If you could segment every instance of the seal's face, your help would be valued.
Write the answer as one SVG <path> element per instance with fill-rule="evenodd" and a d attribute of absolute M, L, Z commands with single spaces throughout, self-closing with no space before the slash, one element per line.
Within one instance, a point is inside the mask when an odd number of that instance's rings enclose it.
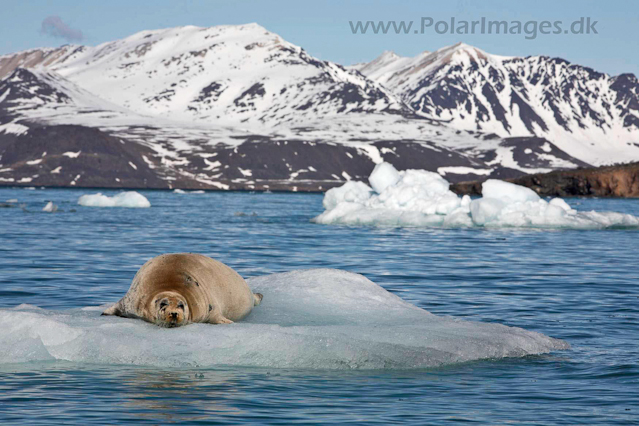
<path fill-rule="evenodd" d="M 173 292 L 164 292 L 159 294 L 154 298 L 153 305 L 155 308 L 155 324 L 160 326 L 169 328 L 181 326 L 186 324 L 190 316 L 189 313 L 189 307 L 184 297 L 177 293 Z"/>

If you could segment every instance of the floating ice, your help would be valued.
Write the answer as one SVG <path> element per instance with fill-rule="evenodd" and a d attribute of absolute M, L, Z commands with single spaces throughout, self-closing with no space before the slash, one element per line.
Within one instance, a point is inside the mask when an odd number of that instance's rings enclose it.
<path fill-rule="evenodd" d="M 81 363 L 208 367 L 228 365 L 285 368 L 338 369 L 424 368 L 474 360 L 524 356 L 570 348 L 567 343 L 538 333 L 497 324 L 473 322 L 437 316 L 406 302 L 360 275 L 336 270 L 318 269 L 271 275 L 248 280 L 251 288 L 264 294 L 264 301 L 244 321 L 229 325 L 192 324 L 182 328 L 166 329 L 138 320 L 100 316 L 102 308 L 97 307 L 63 311 L 49 311 L 27 305 L 1 310 L 0 321 L 0 364 L 35 361 L 62 360 Z"/>
<path fill-rule="evenodd" d="M 203 194 L 206 192 L 203 190 L 186 191 L 181 189 L 180 189 L 176 189 L 172 192 L 179 194 Z"/>
<path fill-rule="evenodd" d="M 51 201 L 50 200 L 42 210 L 44 212 L 55 212 L 58 210 L 58 206 L 56 205 Z"/>
<path fill-rule="evenodd" d="M 149 208 L 151 205 L 147 198 L 135 191 L 130 191 L 128 192 L 123 192 L 111 197 L 99 193 L 91 195 L 83 195 L 79 198 L 78 203 L 79 205 L 91 207 L 117 207 L 140 208 Z"/>
<path fill-rule="evenodd" d="M 370 196 L 373 190 L 368 186 L 362 182 L 350 181 L 342 186 L 331 190 L 327 192 L 323 200 L 324 209 L 331 210 L 339 204 L 343 202 L 365 202 Z"/>
<path fill-rule="evenodd" d="M 378 193 L 382 193 L 387 187 L 395 185 L 401 178 L 399 173 L 391 164 L 384 162 L 377 164 L 370 176 L 369 179 L 372 188 Z"/>
<path fill-rule="evenodd" d="M 639 227 L 639 218 L 631 215 L 611 212 L 580 212 L 573 209 L 562 199 L 556 198 L 550 201 L 542 200 L 532 189 L 499 180 L 488 180 L 482 184 L 482 198 L 473 200 L 466 196 L 460 198 L 449 189 L 449 183 L 437 173 L 421 170 L 408 170 L 399 172 L 389 163 L 379 163 L 369 177 L 370 187 L 364 183 L 351 181 L 338 188 L 334 188 L 326 192 L 323 203 L 326 211 L 313 219 L 315 223 L 328 224 L 456 227 L 507 227 L 596 229 L 616 227 Z"/>

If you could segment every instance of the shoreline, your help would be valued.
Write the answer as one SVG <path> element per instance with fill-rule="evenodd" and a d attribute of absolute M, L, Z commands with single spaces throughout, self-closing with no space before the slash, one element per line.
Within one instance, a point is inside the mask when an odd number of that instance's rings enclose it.
<path fill-rule="evenodd" d="M 503 179 L 506 181 L 533 189 L 538 195 L 542 196 L 567 198 L 572 197 L 628 198 L 639 198 L 639 162 L 625 164 L 566 170 L 558 170 L 547 173 L 526 175 L 515 178 Z M 451 184 L 451 190 L 459 195 L 481 195 L 481 181 L 468 181 Z"/>
<path fill-rule="evenodd" d="M 515 178 L 507 178 L 502 180 L 530 188 L 543 197 L 560 197 L 564 198 L 581 197 L 622 198 L 639 198 L 639 162 L 617 165 L 554 171 L 547 173 L 526 175 Z M 188 191 L 201 190 L 213 192 L 258 192 L 289 193 L 323 193 L 332 188 L 342 186 L 346 181 L 297 181 L 266 180 L 261 182 L 252 181 L 251 183 L 224 181 L 219 182 L 224 188 L 204 184 L 196 185 L 178 185 L 174 186 L 162 185 L 133 186 L 125 185 L 55 185 L 8 182 L 0 182 L 0 188 L 30 188 L 102 190 L 122 190 L 126 191 L 147 190 L 172 191 L 176 189 Z M 481 195 L 481 185 L 485 180 L 451 183 L 450 190 L 459 195 Z"/>

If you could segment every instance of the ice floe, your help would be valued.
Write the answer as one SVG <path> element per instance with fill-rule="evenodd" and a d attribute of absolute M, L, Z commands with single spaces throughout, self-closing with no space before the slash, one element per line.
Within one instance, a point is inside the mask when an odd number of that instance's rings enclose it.
<path fill-rule="evenodd" d="M 179 194 L 203 194 L 206 192 L 203 190 L 197 190 L 187 191 L 180 189 L 174 189 L 174 191 L 172 192 Z"/>
<path fill-rule="evenodd" d="M 129 191 L 120 193 L 112 197 L 107 196 L 100 193 L 89 195 L 82 195 L 78 200 L 79 205 L 91 207 L 116 207 L 139 208 L 146 208 L 151 207 L 151 205 L 147 198 L 135 191 Z"/>
<path fill-rule="evenodd" d="M 97 307 L 60 311 L 50 311 L 27 305 L 0 310 L 0 364 L 62 360 L 80 363 L 165 366 L 205 367 L 230 365 L 277 368 L 350 369 L 425 368 L 475 360 L 525 356 L 570 348 L 566 342 L 538 333 L 504 325 L 467 321 L 454 318 L 437 316 L 404 301 L 362 276 L 338 270 L 316 269 L 264 276 L 248 280 L 251 288 L 264 294 L 264 301 L 244 321 L 229 325 L 194 324 L 174 329 L 165 329 L 139 320 L 99 316 L 103 308 Z"/>
<path fill-rule="evenodd" d="M 325 212 L 314 218 L 315 223 L 326 224 L 455 227 L 494 227 L 597 229 L 619 227 L 639 227 L 639 218 L 632 215 L 612 212 L 578 211 L 572 208 L 560 197 L 549 201 L 542 199 L 531 189 L 503 181 L 491 179 L 482 184 L 482 197 L 474 200 L 467 196 L 459 197 L 449 189 L 449 183 L 439 174 L 423 170 L 398 171 L 389 163 L 379 163 L 369 177 L 370 187 L 362 182 L 348 182 L 342 186 L 326 192 L 323 202 Z"/>
<path fill-rule="evenodd" d="M 42 210 L 44 212 L 55 212 L 58 210 L 58 206 L 56 205 L 51 201 L 49 201 Z"/>

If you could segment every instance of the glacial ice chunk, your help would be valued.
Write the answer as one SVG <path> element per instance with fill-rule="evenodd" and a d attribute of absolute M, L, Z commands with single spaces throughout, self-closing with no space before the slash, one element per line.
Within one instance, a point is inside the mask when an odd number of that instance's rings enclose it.
<path fill-rule="evenodd" d="M 482 183 L 482 197 L 501 200 L 508 204 L 519 202 L 535 202 L 541 199 L 539 195 L 529 188 L 500 180 L 490 179 Z"/>
<path fill-rule="evenodd" d="M 161 328 L 140 320 L 99 316 L 103 308 L 97 307 L 60 311 L 50 311 L 27 305 L 0 310 L 0 364 L 62 360 L 80 363 L 189 367 L 244 366 L 276 368 L 341 369 L 394 369 L 426 368 L 475 360 L 525 356 L 570 348 L 566 342 L 534 332 L 498 324 L 475 322 L 434 315 L 405 301 L 360 275 L 338 270 L 317 269 L 290 272 L 249 279 L 248 283 L 254 291 L 264 294 L 264 301 L 243 321 L 228 325 L 193 324 L 173 329 Z"/>
<path fill-rule="evenodd" d="M 42 210 L 44 212 L 55 212 L 58 210 L 58 206 L 56 205 L 51 201 L 49 201 Z"/>
<path fill-rule="evenodd" d="M 369 177 L 369 182 L 374 190 L 378 193 L 382 193 L 387 188 L 396 184 L 401 178 L 399 173 L 391 164 L 384 162 L 377 164 Z"/>
<path fill-rule="evenodd" d="M 203 190 L 197 190 L 187 191 L 177 188 L 172 192 L 179 194 L 203 194 L 206 192 Z"/>
<path fill-rule="evenodd" d="M 323 207 L 328 210 L 335 208 L 339 204 L 343 202 L 362 202 L 369 198 L 372 190 L 369 186 L 362 182 L 352 181 L 348 181 L 343 186 L 329 190 L 323 200 Z"/>
<path fill-rule="evenodd" d="M 611 212 L 580 212 L 573 209 L 565 200 L 558 198 L 547 201 L 541 198 L 531 189 L 508 182 L 491 179 L 482 184 L 482 197 L 474 200 L 466 195 L 461 198 L 449 190 L 449 183 L 438 174 L 422 170 L 397 171 L 389 163 L 379 163 L 371 175 L 371 188 L 361 182 L 349 182 L 341 187 L 331 189 L 325 194 L 324 203 L 325 211 L 311 221 L 322 224 L 373 225 L 435 227 L 489 227 L 493 228 L 510 227 L 537 228 L 594 229 L 617 227 L 639 227 L 639 218 L 631 215 Z"/>
<path fill-rule="evenodd" d="M 370 181 L 372 188 L 361 182 L 350 181 L 338 188 L 333 188 L 326 192 L 323 204 L 326 211 L 313 220 L 318 223 L 373 224 L 398 225 L 409 224 L 413 226 L 440 226 L 444 221 L 445 215 L 454 212 L 462 206 L 461 200 L 449 189 L 449 183 L 438 174 L 423 170 L 410 170 L 398 172 L 390 163 L 379 163 L 371 175 Z M 469 199 L 464 204 L 466 211 Z"/>
<path fill-rule="evenodd" d="M 120 193 L 112 197 L 107 196 L 100 193 L 89 195 L 82 195 L 78 200 L 79 205 L 91 207 L 116 207 L 139 208 L 146 208 L 151 207 L 151 205 L 147 198 L 135 191 L 129 191 Z"/>

